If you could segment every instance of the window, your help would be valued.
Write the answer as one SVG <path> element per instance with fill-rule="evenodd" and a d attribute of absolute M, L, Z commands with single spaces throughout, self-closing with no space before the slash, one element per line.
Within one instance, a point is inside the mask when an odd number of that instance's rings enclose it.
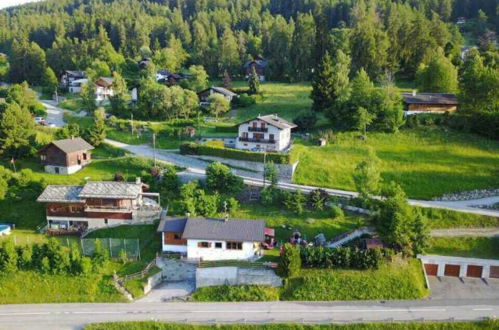
<path fill-rule="evenodd" d="M 274 134 L 269 134 L 269 139 L 270 141 L 274 141 Z"/>
<path fill-rule="evenodd" d="M 248 132 L 243 132 L 242 135 L 243 138 L 246 139 L 248 138 Z"/>
<path fill-rule="evenodd" d="M 215 248 L 220 249 L 222 248 L 222 243 L 220 242 L 216 242 L 215 244 Z"/>
<path fill-rule="evenodd" d="M 55 174 L 59 174 L 60 172 L 59 167 L 56 167 L 54 168 Z"/>
<path fill-rule="evenodd" d="M 252 126 L 253 128 L 257 128 L 257 122 L 252 122 Z"/>
<path fill-rule="evenodd" d="M 108 225 L 106 224 L 108 224 L 108 219 L 104 219 L 104 224 Z"/>
<path fill-rule="evenodd" d="M 242 242 L 227 242 L 227 249 L 230 250 L 242 250 Z"/>
<path fill-rule="evenodd" d="M 86 160 L 87 160 L 87 154 L 85 153 L 83 153 L 83 159 Z"/>
<path fill-rule="evenodd" d="M 264 122 L 261 123 L 261 128 L 264 129 L 266 128 L 266 123 Z"/>
<path fill-rule="evenodd" d="M 46 160 L 46 155 L 42 154 L 43 155 L 40 155 L 41 160 L 44 161 Z"/>
<path fill-rule="evenodd" d="M 179 240 L 181 239 L 181 235 L 179 234 L 174 234 L 174 239 Z"/>
<path fill-rule="evenodd" d="M 198 242 L 198 248 L 209 248 L 211 247 L 211 243 L 209 242 Z"/>

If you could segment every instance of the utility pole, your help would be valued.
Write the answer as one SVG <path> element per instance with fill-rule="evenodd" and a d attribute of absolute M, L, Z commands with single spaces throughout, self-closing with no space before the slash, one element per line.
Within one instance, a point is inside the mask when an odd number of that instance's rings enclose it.
<path fill-rule="evenodd" d="M 133 126 L 133 113 L 131 113 L 131 123 L 130 121 L 131 129 L 131 134 L 133 138 L 133 129 L 134 131 Z"/>
<path fill-rule="evenodd" d="M 156 140 L 156 135 L 154 132 L 152 136 L 153 142 L 153 151 L 154 167 L 158 166 L 157 165 L 156 154 L 156 146 L 155 148 Z"/>

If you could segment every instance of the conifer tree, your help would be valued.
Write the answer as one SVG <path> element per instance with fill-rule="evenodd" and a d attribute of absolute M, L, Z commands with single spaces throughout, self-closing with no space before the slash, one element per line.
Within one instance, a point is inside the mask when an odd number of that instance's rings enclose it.
<path fill-rule="evenodd" d="M 251 94 L 255 94 L 259 93 L 259 85 L 260 83 L 258 75 L 256 72 L 256 71 L 255 67 L 252 67 L 252 71 L 250 75 L 248 83 L 249 85 L 249 93 Z"/>

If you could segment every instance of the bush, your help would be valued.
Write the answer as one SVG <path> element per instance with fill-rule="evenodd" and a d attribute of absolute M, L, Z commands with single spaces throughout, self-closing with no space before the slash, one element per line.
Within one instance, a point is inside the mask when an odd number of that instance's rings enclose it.
<path fill-rule="evenodd" d="M 230 194 L 234 195 L 238 194 L 243 190 L 244 186 L 243 179 L 233 174 L 227 166 L 219 162 L 214 162 L 207 167 L 206 172 L 206 176 L 207 188 L 213 191 L 216 191 L 222 194 Z"/>
<path fill-rule="evenodd" d="M 306 111 L 299 113 L 297 117 L 294 118 L 293 122 L 297 125 L 300 130 L 307 130 L 312 129 L 315 125 L 318 119 L 317 115 L 315 112 L 309 111 Z"/>
<path fill-rule="evenodd" d="M 247 151 L 230 148 L 221 148 L 204 145 L 199 145 L 195 143 L 190 142 L 180 145 L 180 153 L 188 155 L 201 155 L 218 157 L 238 160 L 260 162 L 264 162 L 264 153 Z M 277 164 L 290 164 L 291 162 L 289 154 L 273 153 L 266 153 L 266 160 L 271 161 Z"/>
<path fill-rule="evenodd" d="M 299 247 L 291 245 L 290 243 L 286 243 L 283 247 L 279 261 L 278 269 L 277 270 L 279 275 L 283 277 L 292 277 L 298 274 L 301 268 L 302 260 L 300 255 L 300 251 Z"/>
<path fill-rule="evenodd" d="M 344 213 L 342 209 L 342 208 L 337 205 L 333 205 L 330 210 L 331 216 L 331 217 L 336 219 L 337 218 L 344 218 Z"/>
<path fill-rule="evenodd" d="M 225 302 L 252 301 L 270 301 L 279 300 L 279 289 L 274 287 L 252 285 L 234 286 L 224 285 L 220 286 L 204 287 L 197 289 L 193 295 L 193 300 L 210 302 L 214 301 Z"/>
<path fill-rule="evenodd" d="M 315 268 L 342 268 L 365 269 L 377 269 L 384 260 L 393 256 L 393 250 L 389 249 L 371 249 L 361 250 L 355 247 L 344 247 L 331 249 L 322 247 L 311 247 L 307 246 L 300 249 L 300 254 L 302 265 L 306 267 Z"/>
<path fill-rule="evenodd" d="M 240 94 L 239 97 L 237 97 L 233 98 L 232 103 L 235 107 L 248 107 L 255 104 L 256 102 L 256 98 L 247 94 Z"/>
<path fill-rule="evenodd" d="M 305 199 L 304 195 L 299 191 L 295 193 L 289 193 L 284 201 L 284 205 L 288 210 L 293 212 L 297 214 L 302 214 L 304 209 Z"/>
<path fill-rule="evenodd" d="M 316 189 L 311 192 L 308 196 L 308 206 L 315 210 L 323 210 L 326 203 L 329 197 L 328 193 L 325 190 L 321 189 Z"/>
<path fill-rule="evenodd" d="M 238 132 L 238 126 L 234 125 L 235 126 L 215 126 L 215 132 L 220 133 L 233 133 L 237 134 Z"/>

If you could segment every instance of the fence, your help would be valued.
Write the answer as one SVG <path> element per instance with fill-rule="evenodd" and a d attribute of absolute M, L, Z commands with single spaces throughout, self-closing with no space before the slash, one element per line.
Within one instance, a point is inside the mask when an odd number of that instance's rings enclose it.
<path fill-rule="evenodd" d="M 95 248 L 96 240 L 100 241 L 100 244 L 109 251 L 110 257 L 115 258 L 120 256 L 120 252 L 123 251 L 125 252 L 127 257 L 130 258 L 140 259 L 140 250 L 139 239 L 129 239 L 107 238 L 85 238 L 80 241 L 81 243 L 82 253 L 89 256 L 94 254 Z"/>

